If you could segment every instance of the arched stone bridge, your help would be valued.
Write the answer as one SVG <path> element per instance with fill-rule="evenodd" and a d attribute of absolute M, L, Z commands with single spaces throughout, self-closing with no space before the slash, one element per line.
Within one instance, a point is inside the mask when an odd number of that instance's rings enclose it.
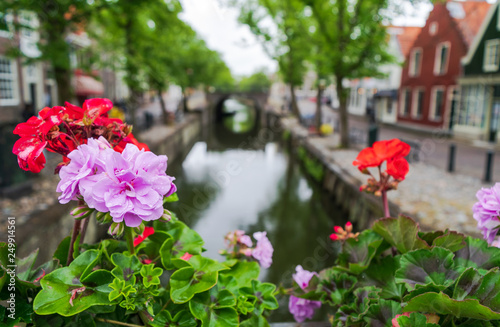
<path fill-rule="evenodd" d="M 207 94 L 207 99 L 210 104 L 212 112 L 212 117 L 215 117 L 215 121 L 221 121 L 223 117 L 223 105 L 225 101 L 231 97 L 248 99 L 254 102 L 255 109 L 257 110 L 258 116 L 260 116 L 260 112 L 265 109 L 269 95 L 269 92 L 220 92 L 215 92 Z"/>

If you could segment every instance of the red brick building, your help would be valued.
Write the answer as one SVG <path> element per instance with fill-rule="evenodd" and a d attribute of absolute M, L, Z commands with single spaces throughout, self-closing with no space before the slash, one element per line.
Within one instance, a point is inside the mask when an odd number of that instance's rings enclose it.
<path fill-rule="evenodd" d="M 483 1 L 449 1 L 436 3 L 420 33 L 413 44 L 406 59 L 402 75 L 398 101 L 398 121 L 415 125 L 447 129 L 451 126 L 454 119 L 458 97 L 457 79 L 461 72 L 461 58 L 465 56 L 488 11 L 490 4 Z"/>

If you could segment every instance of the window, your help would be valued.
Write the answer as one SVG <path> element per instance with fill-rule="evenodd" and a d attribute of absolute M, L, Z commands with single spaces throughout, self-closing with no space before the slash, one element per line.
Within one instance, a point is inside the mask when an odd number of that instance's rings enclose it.
<path fill-rule="evenodd" d="M 13 36 L 11 30 L 12 32 L 12 15 L 0 12 L 0 37 L 3 37 L 10 38 Z"/>
<path fill-rule="evenodd" d="M 486 108 L 490 100 L 490 89 L 480 84 L 475 85 L 470 85 L 462 86 L 461 95 L 460 108 L 458 118 L 458 125 L 484 128 L 485 124 L 485 118 Z"/>
<path fill-rule="evenodd" d="M 400 103 L 400 112 L 401 116 L 408 116 L 410 112 L 411 91 L 409 88 L 404 88 L 403 90 L 402 88 Z"/>
<path fill-rule="evenodd" d="M 442 120 L 444 112 L 446 100 L 445 97 L 445 88 L 443 87 L 435 87 L 432 92 L 431 105 L 431 109 L 429 118 L 432 120 Z"/>
<path fill-rule="evenodd" d="M 412 111 L 412 116 L 415 118 L 421 118 L 422 116 L 423 107 L 424 95 L 425 94 L 424 89 L 416 89 L 418 90 L 414 90 L 413 98 Z"/>
<path fill-rule="evenodd" d="M 416 48 L 412 50 L 410 54 L 409 71 L 409 76 L 412 77 L 416 77 L 420 75 L 420 69 L 422 57 L 422 49 L 420 48 Z"/>
<path fill-rule="evenodd" d="M 14 105 L 18 103 L 17 95 L 16 82 L 16 77 L 17 75 L 15 63 L 14 61 L 9 59 L 0 57 L 0 105 Z"/>
<path fill-rule="evenodd" d="M 437 75 L 442 75 L 446 74 L 448 66 L 449 57 L 450 49 L 450 43 L 448 42 L 445 42 L 438 44 L 436 48 L 436 54 L 434 68 L 434 74 Z"/>
<path fill-rule="evenodd" d="M 485 42 L 485 46 L 483 66 L 483 70 L 486 72 L 493 72 L 498 70 L 499 66 L 499 61 L 500 55 L 499 53 L 500 39 L 492 39 L 494 40 L 489 40 Z"/>
<path fill-rule="evenodd" d="M 438 23 L 436 22 L 432 22 L 429 27 L 429 34 L 432 36 L 436 34 L 438 30 Z"/>

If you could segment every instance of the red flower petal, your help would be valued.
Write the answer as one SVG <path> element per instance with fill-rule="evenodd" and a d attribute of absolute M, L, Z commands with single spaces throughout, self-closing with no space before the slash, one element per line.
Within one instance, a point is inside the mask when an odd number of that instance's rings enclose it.
<path fill-rule="evenodd" d="M 13 153 L 18 156 L 18 164 L 23 170 L 30 171 L 37 173 L 41 171 L 44 168 L 46 160 L 43 154 L 43 149 L 46 147 L 47 143 L 46 141 L 42 141 L 38 138 L 30 137 L 24 137 L 15 142 L 13 149 Z"/>
<path fill-rule="evenodd" d="M 182 260 L 189 261 L 189 260 L 193 255 L 190 254 L 186 252 L 180 259 Z"/>
<path fill-rule="evenodd" d="M 337 234 L 332 234 L 331 233 L 330 238 L 332 241 L 337 241 L 339 238 Z"/>
<path fill-rule="evenodd" d="M 155 232 L 153 227 L 145 227 L 144 231 L 143 231 L 142 235 L 140 235 L 135 238 L 133 243 L 134 247 L 135 247 L 144 241 L 144 240 Z"/>
<path fill-rule="evenodd" d="M 101 98 L 92 98 L 94 99 L 89 99 L 85 101 L 83 105 L 83 109 L 85 113 L 89 118 L 93 120 L 98 117 L 102 115 L 107 113 L 108 111 L 112 109 L 113 105 L 111 101 L 109 99 Z"/>
<path fill-rule="evenodd" d="M 339 233 L 343 232 L 343 229 L 339 226 L 334 226 L 334 229 L 335 233 Z"/>
<path fill-rule="evenodd" d="M 406 159 L 402 158 L 397 158 L 397 159 L 389 161 L 388 160 L 387 167 L 387 173 L 394 178 L 400 180 L 404 180 L 406 176 L 409 171 L 409 165 Z"/>

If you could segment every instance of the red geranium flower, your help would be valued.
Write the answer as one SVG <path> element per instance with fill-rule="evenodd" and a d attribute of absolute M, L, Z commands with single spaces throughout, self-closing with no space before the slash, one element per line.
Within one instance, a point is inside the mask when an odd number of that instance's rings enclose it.
<path fill-rule="evenodd" d="M 69 119 L 75 120 L 78 123 L 83 122 L 84 125 L 90 125 L 94 122 L 99 125 L 102 125 L 99 120 L 101 116 L 105 115 L 113 106 L 112 102 L 108 99 L 95 98 L 86 100 L 81 108 L 77 106 L 71 104 L 67 102 L 65 103 L 66 109 L 66 113 Z"/>
<path fill-rule="evenodd" d="M 410 146 L 403 142 L 398 139 L 393 139 L 391 140 L 379 141 L 374 143 L 373 147 L 369 147 L 362 150 L 354 161 L 352 165 L 358 166 L 359 170 L 363 170 L 369 167 L 376 167 L 380 166 L 383 162 L 403 157 L 409 154 L 410 150 Z"/>

